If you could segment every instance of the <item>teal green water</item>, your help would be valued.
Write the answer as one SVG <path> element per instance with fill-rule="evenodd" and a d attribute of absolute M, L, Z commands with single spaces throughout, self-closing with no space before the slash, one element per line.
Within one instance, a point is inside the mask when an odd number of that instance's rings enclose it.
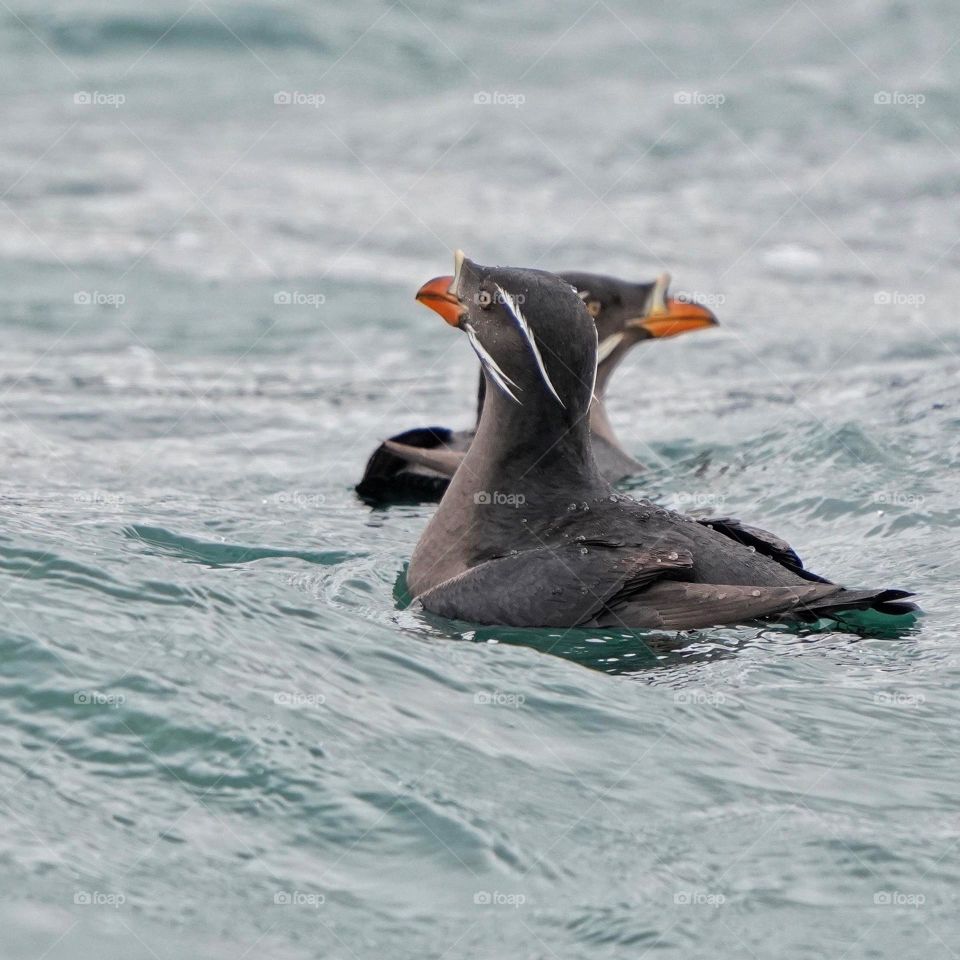
<path fill-rule="evenodd" d="M 21 960 L 99 958 L 619 957 L 954 958 L 958 941 L 957 717 L 960 707 L 957 466 L 960 455 L 960 334 L 956 325 L 959 18 L 952 4 L 652 4 L 362 4 L 324 10 L 305 4 L 38 2 L 0 13 L 0 331 L 0 420 L 5 458 L 0 484 L 0 956 Z M 478 630 L 428 617 L 402 603 L 400 576 L 432 508 L 368 509 L 351 490 L 377 441 L 411 425 L 469 423 L 475 361 L 465 341 L 412 301 L 420 282 L 448 270 L 455 245 L 482 262 L 600 270 L 643 278 L 669 268 L 676 290 L 711 300 L 723 327 L 635 352 L 612 386 L 611 417 L 631 452 L 652 466 L 633 489 L 690 512 L 736 515 L 786 536 L 813 568 L 846 582 L 915 589 L 927 616 L 899 637 L 747 627 L 668 636 Z"/>

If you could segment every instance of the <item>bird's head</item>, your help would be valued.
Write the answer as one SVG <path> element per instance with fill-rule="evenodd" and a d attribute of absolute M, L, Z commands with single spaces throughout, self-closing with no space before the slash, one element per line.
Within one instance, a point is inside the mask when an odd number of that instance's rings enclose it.
<path fill-rule="evenodd" d="M 539 270 L 484 266 L 467 259 L 460 250 L 455 253 L 455 275 L 438 277 L 421 286 L 416 298 L 442 316 L 447 322 L 465 332 L 479 358 L 490 385 L 511 403 L 538 409 L 551 408 L 570 421 L 581 418 L 588 409 L 593 392 L 596 366 L 597 329 L 584 301 L 567 280 Z"/>
<path fill-rule="evenodd" d="M 597 274 L 578 272 L 565 272 L 560 275 L 574 286 L 596 324 L 599 338 L 597 392 L 602 397 L 611 375 L 633 346 L 640 342 L 671 337 L 717 325 L 718 321 L 713 312 L 704 306 L 668 296 L 669 274 L 661 274 L 655 281 L 637 283 Z"/>

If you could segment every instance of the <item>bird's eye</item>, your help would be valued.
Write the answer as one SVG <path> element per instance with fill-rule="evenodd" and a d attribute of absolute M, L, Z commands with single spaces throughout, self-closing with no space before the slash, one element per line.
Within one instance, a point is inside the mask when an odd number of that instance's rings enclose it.
<path fill-rule="evenodd" d="M 591 300 L 586 304 L 587 310 L 590 316 L 595 318 L 601 313 L 601 303 L 597 300 Z"/>
<path fill-rule="evenodd" d="M 477 304 L 483 309 L 488 309 L 491 305 L 493 301 L 493 298 L 490 292 L 486 290 L 480 290 L 477 295 Z"/>

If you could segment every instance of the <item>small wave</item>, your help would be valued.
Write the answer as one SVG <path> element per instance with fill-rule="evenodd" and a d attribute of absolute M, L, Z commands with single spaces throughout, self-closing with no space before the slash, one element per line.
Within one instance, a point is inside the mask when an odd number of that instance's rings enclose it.
<path fill-rule="evenodd" d="M 448 798 L 428 797 L 407 792 L 375 791 L 357 791 L 356 798 L 374 809 L 377 817 L 389 819 L 391 829 L 403 847 L 411 847 L 476 872 L 482 872 L 488 868 L 493 860 L 513 868 L 520 856 L 501 839 L 494 839 L 490 824 L 470 815 L 464 807 Z"/>
<path fill-rule="evenodd" d="M 663 947 L 669 945 L 668 932 L 661 927 L 651 925 L 646 917 L 639 916 L 636 907 L 624 902 L 614 907 L 592 907 L 577 912 L 567 921 L 566 926 L 579 941 L 596 945 L 615 945 L 650 949 L 655 946 Z"/>
<path fill-rule="evenodd" d="M 142 49 L 157 43 L 165 47 L 225 49 L 248 55 L 244 47 L 283 49 L 304 48 L 324 51 L 328 46 L 308 24 L 290 10 L 260 8 L 249 6 L 224 13 L 225 14 L 190 12 L 171 25 L 171 17 L 160 12 L 117 15 L 99 15 L 62 16 L 56 19 L 31 17 L 19 18 L 24 27 L 46 37 L 53 47 L 67 53 L 89 55 L 127 47 Z"/>
<path fill-rule="evenodd" d="M 46 581 L 49 589 L 63 588 L 89 595 L 97 594 L 129 605 L 132 616 L 140 603 L 188 607 L 196 610 L 211 609 L 215 610 L 238 609 L 246 614 L 267 617 L 283 616 L 271 608 L 208 586 L 193 584 L 184 585 L 163 580 L 124 581 L 99 568 L 62 557 L 51 552 L 1 545 L 0 550 L 0 575 L 7 575 L 23 586 L 32 581 Z M 294 557 L 316 563 L 336 563 L 338 557 L 349 558 L 349 554 L 338 553 L 312 554 L 283 551 L 260 550 L 220 544 L 205 544 L 160 530 L 154 543 L 162 556 L 176 556 L 213 567 L 224 566 L 270 556 Z M 149 532 L 155 528 L 141 528 L 148 536 L 139 536 L 134 528 L 129 529 L 127 536 L 150 543 Z M 220 552 L 210 548 L 223 548 Z"/>
<path fill-rule="evenodd" d="M 158 527 L 134 525 L 123 529 L 126 536 L 157 548 L 165 554 L 175 556 L 187 561 L 215 567 L 229 566 L 263 559 L 282 558 L 292 558 L 327 566 L 333 566 L 365 555 L 339 550 L 314 552 L 201 541 L 184 535 L 179 535 Z"/>

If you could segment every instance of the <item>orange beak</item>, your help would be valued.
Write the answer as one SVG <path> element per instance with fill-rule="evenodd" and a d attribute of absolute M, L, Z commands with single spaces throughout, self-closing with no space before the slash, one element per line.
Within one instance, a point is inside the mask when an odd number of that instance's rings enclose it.
<path fill-rule="evenodd" d="M 416 295 L 417 300 L 436 312 L 451 326 L 459 327 L 462 317 L 466 314 L 467 309 L 450 289 L 454 281 L 454 276 L 441 276 L 433 279 L 424 284 L 418 291 Z"/>
<path fill-rule="evenodd" d="M 656 310 L 649 315 L 635 322 L 635 326 L 643 329 L 653 338 L 671 337 L 703 328 L 718 325 L 718 320 L 712 311 L 702 305 L 669 298 L 665 298 L 666 309 Z"/>

